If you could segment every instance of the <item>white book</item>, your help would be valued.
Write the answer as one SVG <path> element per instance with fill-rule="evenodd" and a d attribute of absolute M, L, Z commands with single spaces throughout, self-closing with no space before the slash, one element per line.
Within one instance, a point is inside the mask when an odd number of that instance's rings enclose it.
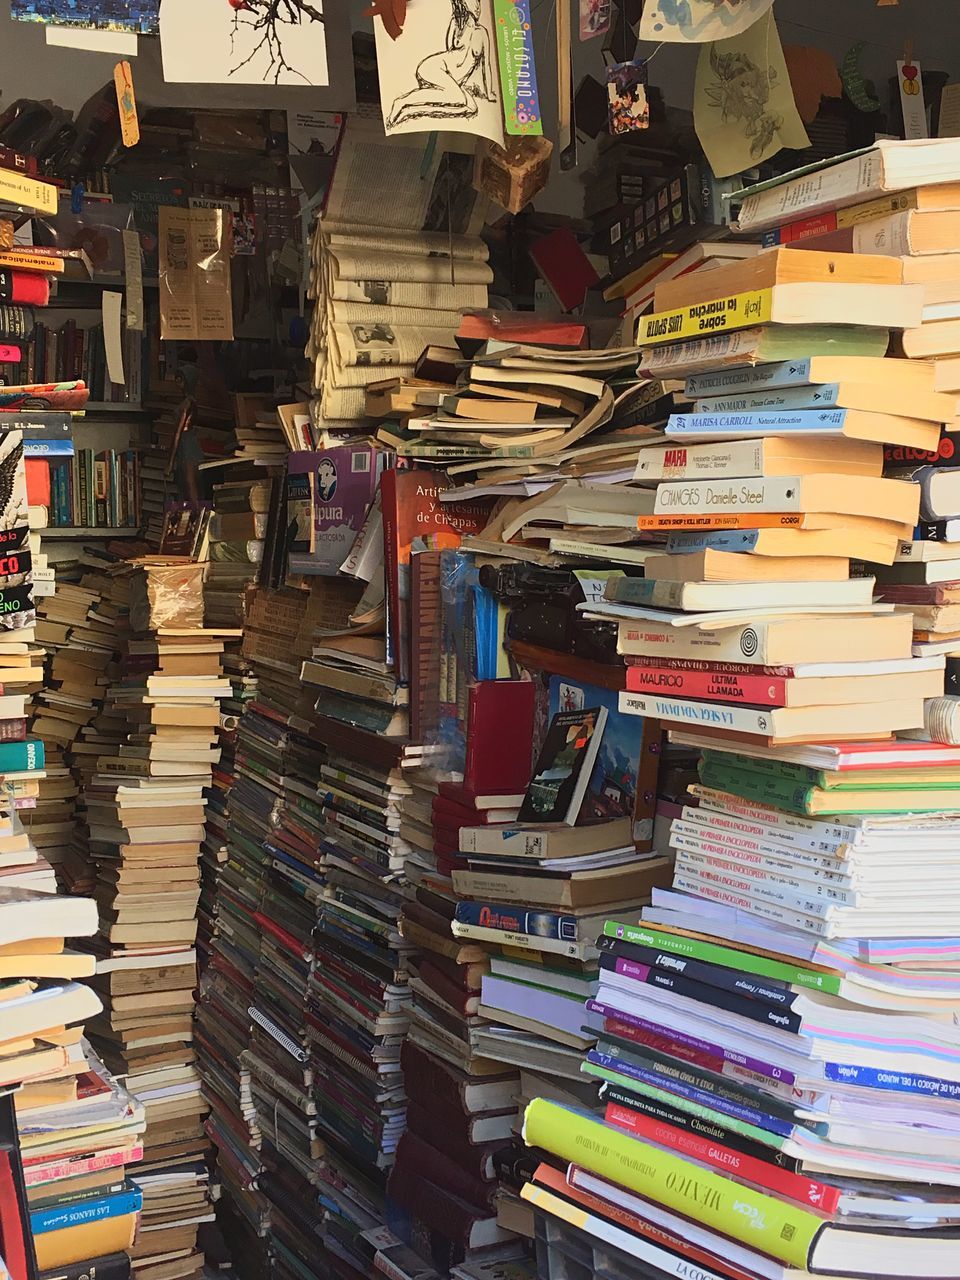
<path fill-rule="evenodd" d="M 944 521 L 946 536 L 943 541 L 934 541 L 923 539 L 899 540 L 895 562 L 926 562 L 949 561 L 960 562 L 960 519 Z"/>
<path fill-rule="evenodd" d="M 674 698 L 623 691 L 619 696 L 619 710 L 623 713 L 770 737 L 833 736 L 840 734 L 866 734 L 915 728 L 923 725 L 923 699 L 893 700 L 884 703 L 805 707 L 759 708 Z"/>

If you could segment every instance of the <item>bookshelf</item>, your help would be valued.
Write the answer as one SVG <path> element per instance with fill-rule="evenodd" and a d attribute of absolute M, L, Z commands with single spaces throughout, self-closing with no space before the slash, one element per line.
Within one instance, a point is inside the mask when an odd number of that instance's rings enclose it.
<path fill-rule="evenodd" d="M 38 531 L 41 537 L 42 541 L 86 539 L 111 540 L 115 538 L 128 539 L 141 537 L 139 528 L 124 527 L 116 528 L 103 527 L 55 526 L 48 526 Z"/>

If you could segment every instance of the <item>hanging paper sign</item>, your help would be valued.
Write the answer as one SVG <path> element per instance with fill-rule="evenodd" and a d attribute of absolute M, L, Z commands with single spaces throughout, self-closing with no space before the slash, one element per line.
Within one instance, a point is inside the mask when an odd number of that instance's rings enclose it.
<path fill-rule="evenodd" d="M 847 51 L 842 61 L 840 71 L 843 88 L 848 98 L 859 111 L 870 114 L 880 109 L 880 101 L 868 93 L 864 75 L 859 63 L 860 57 L 865 47 L 865 41 L 859 41 Z"/>
<path fill-rule="evenodd" d="M 543 129 L 534 55 L 530 9 L 530 0 L 493 0 L 498 52 L 499 75 L 502 93 L 505 127 L 507 135 L 542 135 Z"/>
<path fill-rule="evenodd" d="M 610 29 L 612 21 L 612 0 L 579 0 L 579 32 L 581 42 L 606 34 Z"/>
<path fill-rule="evenodd" d="M 920 139 L 929 137 L 920 64 L 915 61 L 898 60 L 897 66 L 905 139 Z"/>
<path fill-rule="evenodd" d="M 126 286 L 126 328 L 136 330 L 144 330 L 144 307 L 141 250 L 139 235 L 136 230 L 131 229 L 122 231 L 122 237 L 124 260 L 124 274 Z"/>
<path fill-rule="evenodd" d="M 124 146 L 129 148 L 135 146 L 140 141 L 140 134 L 136 103 L 131 70 L 129 62 L 124 60 L 117 63 L 114 72 L 114 79 L 121 126 L 121 136 Z"/>
<path fill-rule="evenodd" d="M 614 64 L 606 69 L 610 133 L 617 135 L 649 128 L 649 109 L 646 93 L 647 70 L 645 60 Z"/>

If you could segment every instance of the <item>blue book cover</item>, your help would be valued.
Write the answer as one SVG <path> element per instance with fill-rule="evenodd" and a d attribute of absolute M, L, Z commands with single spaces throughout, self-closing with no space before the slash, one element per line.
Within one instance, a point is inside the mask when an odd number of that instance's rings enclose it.
<path fill-rule="evenodd" d="M 23 443 L 24 457 L 72 457 L 74 453 L 74 446 L 72 440 L 48 440 L 26 439 Z"/>
<path fill-rule="evenodd" d="M 735 438 L 787 433 L 832 434 L 842 432 L 846 419 L 847 409 L 807 409 L 717 414 L 671 414 L 665 431 L 668 436 L 721 436 L 725 438 Z"/>
<path fill-rule="evenodd" d="M 870 1089 L 880 1089 L 895 1093 L 906 1093 L 952 1100 L 960 1100 L 960 1082 L 951 1081 L 916 1073 L 885 1068 L 879 1069 L 852 1064 L 825 1062 L 824 1071 L 827 1080 Z"/>
<path fill-rule="evenodd" d="M 580 811 L 579 823 L 633 816 L 638 773 L 642 746 L 642 734 L 638 732 L 637 718 L 620 712 L 617 691 L 606 689 L 568 677 L 552 675 L 549 680 L 547 723 L 560 712 L 579 711 L 589 707 L 603 707 L 608 711 L 600 748 Z"/>
<path fill-rule="evenodd" d="M 667 554 L 689 554 L 709 549 L 730 552 L 750 552 L 756 547 L 760 530 L 756 529 L 745 529 L 741 530 L 717 530 L 702 532 L 675 532 L 668 535 L 666 550 Z"/>
<path fill-rule="evenodd" d="M 688 377 L 685 384 L 685 394 L 694 400 L 702 396 L 727 394 L 740 390 L 756 391 L 806 385 L 809 381 L 811 364 L 809 358 L 775 362 L 754 366 L 705 372 Z"/>
<path fill-rule="evenodd" d="M 43 769 L 45 761 L 43 741 L 35 739 L 28 739 L 24 741 L 0 743 L 0 773 L 14 773 L 35 771 Z"/>
<path fill-rule="evenodd" d="M 37 1210 L 30 1213 L 30 1223 L 33 1234 L 37 1235 L 101 1221 L 138 1212 L 142 1209 L 142 1191 L 134 1184 L 127 1181 L 123 1190 L 92 1201 L 80 1201 L 43 1210 Z"/>
<path fill-rule="evenodd" d="M 792 1123 L 770 1115 L 755 1108 L 737 1103 L 727 1098 L 702 1090 L 670 1076 L 642 1068 L 596 1050 L 589 1050 L 586 1061 L 606 1072 L 611 1072 L 628 1077 L 642 1085 L 661 1090 L 686 1099 L 690 1102 L 712 1109 L 786 1138 L 791 1137 L 798 1126 Z"/>
<path fill-rule="evenodd" d="M 571 942 L 578 942 L 578 922 L 576 917 L 552 912 L 525 909 L 521 907 L 488 903 L 462 901 L 457 904 L 455 918 L 458 923 Z"/>

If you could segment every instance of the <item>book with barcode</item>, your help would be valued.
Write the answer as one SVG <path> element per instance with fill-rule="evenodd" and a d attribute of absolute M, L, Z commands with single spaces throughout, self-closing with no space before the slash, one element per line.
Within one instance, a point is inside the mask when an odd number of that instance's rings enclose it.
<path fill-rule="evenodd" d="M 313 527 L 309 551 L 292 550 L 289 569 L 298 573 L 329 576 L 336 575 L 356 540 L 375 494 L 385 455 L 384 451 L 369 445 L 345 445 L 321 451 L 303 451 L 290 453 L 288 460 L 288 481 L 296 486 L 306 477 L 312 499 L 311 503 Z"/>

